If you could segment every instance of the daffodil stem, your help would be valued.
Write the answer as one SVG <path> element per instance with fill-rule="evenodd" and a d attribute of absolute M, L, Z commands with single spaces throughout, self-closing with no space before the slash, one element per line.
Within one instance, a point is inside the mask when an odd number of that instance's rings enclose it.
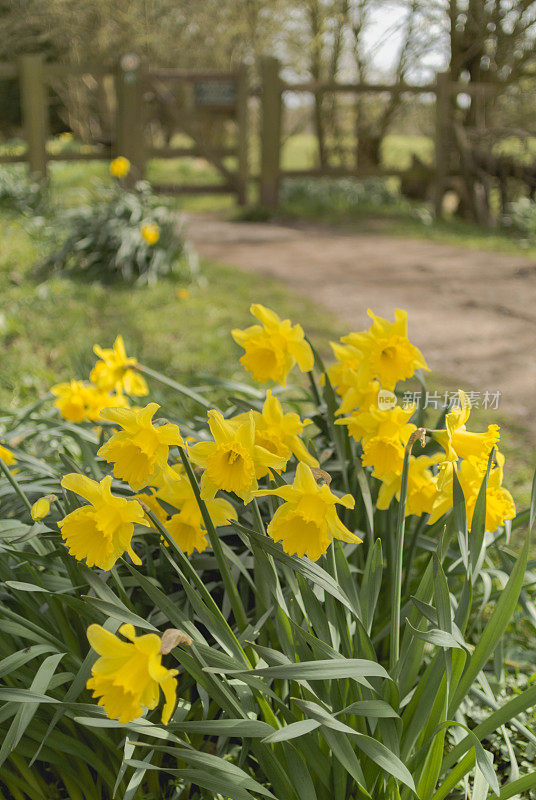
<path fill-rule="evenodd" d="M 408 479 L 409 466 L 412 447 L 418 438 L 424 446 L 425 429 L 417 429 L 410 437 L 405 449 L 401 481 L 400 497 L 395 535 L 395 556 L 392 597 L 390 636 L 390 671 L 393 678 L 399 661 L 400 649 L 400 629 L 401 607 L 402 581 L 405 531 L 405 519 Z"/>
<path fill-rule="evenodd" d="M 12 474 L 8 467 L 0 457 L 0 468 L 11 485 L 15 491 L 22 501 L 31 517 L 31 509 L 32 507 L 28 499 L 16 480 Z"/>
<path fill-rule="evenodd" d="M 199 507 L 209 539 L 218 563 L 220 571 L 231 605 L 237 626 L 242 631 L 249 625 L 247 615 L 235 582 L 230 571 L 220 540 L 200 491 L 199 485 L 185 450 L 179 446 L 179 452 Z"/>
<path fill-rule="evenodd" d="M 137 370 L 150 377 L 188 397 L 202 406 L 207 409 L 212 409 L 217 407 L 214 404 L 203 397 L 191 389 L 168 378 L 160 373 L 138 363 Z"/>
<path fill-rule="evenodd" d="M 256 528 L 258 533 L 262 535 L 266 535 L 266 531 L 258 504 L 257 499 L 253 497 L 252 503 L 254 524 Z"/>

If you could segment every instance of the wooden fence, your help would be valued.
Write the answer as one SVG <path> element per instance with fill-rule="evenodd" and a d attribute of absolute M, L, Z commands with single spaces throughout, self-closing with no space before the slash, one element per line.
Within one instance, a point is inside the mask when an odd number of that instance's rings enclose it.
<path fill-rule="evenodd" d="M 17 64 L 0 63 L 0 79 L 18 79 L 26 150 L 23 154 L 0 154 L 0 164 L 26 161 L 32 174 L 39 179 L 46 177 L 48 162 L 68 160 L 100 160 L 122 155 L 131 161 L 133 178 L 143 178 L 148 158 L 201 157 L 212 163 L 223 178 L 222 182 L 200 186 L 196 184 L 166 184 L 155 186 L 155 190 L 189 193 L 234 193 L 239 203 L 245 203 L 249 177 L 248 154 L 248 102 L 249 92 L 247 71 L 244 66 L 230 73 L 189 72 L 180 70 L 151 70 L 135 55 L 122 56 L 115 73 L 94 63 L 72 65 L 45 62 L 41 55 L 24 55 Z M 54 79 L 89 75 L 101 80 L 113 76 L 115 89 L 115 125 L 109 142 L 90 142 L 95 146 L 87 152 L 62 151 L 53 153 L 46 150 L 49 133 L 49 89 Z M 147 94 L 155 91 L 156 83 L 162 95 L 166 95 L 173 107 L 173 88 L 177 85 L 188 85 L 192 99 L 192 108 L 171 109 L 175 130 L 185 132 L 194 144 L 186 147 L 152 146 L 146 136 Z M 204 137 L 199 122 L 208 114 L 219 118 L 232 119 L 235 128 L 234 145 L 229 147 L 211 143 Z M 232 170 L 227 164 L 227 158 L 233 158 L 237 166 Z"/>
<path fill-rule="evenodd" d="M 278 205 L 281 181 L 285 178 L 313 177 L 352 177 L 356 178 L 406 176 L 409 170 L 379 165 L 357 164 L 355 168 L 340 166 L 307 168 L 296 170 L 283 169 L 281 165 L 281 149 L 285 93 L 336 94 L 358 95 L 363 94 L 404 94 L 423 95 L 430 94 L 435 96 L 435 118 L 433 184 L 434 209 L 437 216 L 441 216 L 444 193 L 449 184 L 449 179 L 453 166 L 454 121 L 457 95 L 463 94 L 483 99 L 497 92 L 500 87 L 492 84 L 474 83 L 470 85 L 452 82 L 448 73 L 438 73 L 434 82 L 425 85 L 354 83 L 308 81 L 304 82 L 289 82 L 281 79 L 281 61 L 272 57 L 264 57 L 261 67 L 261 94 L 262 98 L 260 200 L 262 205 L 272 208 Z"/>
<path fill-rule="evenodd" d="M 435 96 L 434 165 L 432 169 L 433 196 L 436 215 L 441 214 L 444 193 L 452 170 L 453 124 L 457 95 L 464 94 L 484 98 L 497 91 L 495 85 L 452 83 L 447 73 L 439 73 L 434 82 L 426 85 L 353 83 L 291 82 L 282 79 L 280 60 L 268 56 L 262 59 L 260 67 L 260 85 L 252 88 L 248 83 L 248 72 L 245 65 L 230 73 L 206 73 L 164 69 L 150 69 L 135 55 L 123 56 L 113 74 L 115 89 L 115 127 L 109 142 L 96 143 L 92 152 L 49 152 L 47 148 L 49 87 L 54 80 L 91 74 L 99 79 L 112 74 L 110 70 L 96 64 L 69 65 L 44 62 L 42 55 L 25 55 L 15 64 L 0 64 L 0 79 L 19 79 L 26 153 L 22 155 L 0 155 L 0 163 L 27 161 L 31 172 L 38 177 L 46 177 L 48 161 L 106 159 L 118 155 L 125 155 L 132 163 L 134 176 L 143 177 L 148 158 L 202 157 L 215 166 L 222 179 L 220 183 L 209 185 L 157 185 L 155 190 L 200 193 L 225 192 L 234 193 L 241 204 L 246 203 L 248 183 L 251 179 L 248 154 L 249 128 L 248 100 L 253 95 L 260 96 L 260 171 L 258 176 L 260 204 L 268 208 L 276 207 L 279 200 L 281 181 L 286 178 L 331 176 L 374 177 L 403 176 L 408 170 L 371 164 L 358 164 L 353 168 L 337 166 L 295 170 L 283 169 L 281 164 L 282 134 L 285 93 L 336 94 L 431 94 Z M 146 98 L 148 91 L 156 91 L 166 99 L 175 129 L 185 132 L 194 142 L 192 147 L 152 146 L 146 139 Z M 228 148 L 209 140 L 198 123 L 200 118 L 206 113 L 233 120 L 235 128 L 234 146 Z M 190 108 L 176 101 L 173 87 L 188 86 L 194 98 Z M 228 167 L 228 157 L 233 157 L 235 169 Z"/>

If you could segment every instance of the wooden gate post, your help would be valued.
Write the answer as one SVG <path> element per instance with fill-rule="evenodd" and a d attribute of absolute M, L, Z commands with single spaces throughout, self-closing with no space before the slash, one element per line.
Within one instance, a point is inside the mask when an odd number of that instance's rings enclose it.
<path fill-rule="evenodd" d="M 260 188 L 260 205 L 269 208 L 274 208 L 278 205 L 279 195 L 282 106 L 282 85 L 280 77 L 280 63 L 277 58 L 270 56 L 264 56 L 261 63 L 262 99 L 261 122 L 261 165 Z"/>
<path fill-rule="evenodd" d="M 236 98 L 237 106 L 236 114 L 237 132 L 237 152 L 238 166 L 237 177 L 238 185 L 237 192 L 239 205 L 246 205 L 247 201 L 247 196 L 249 172 L 249 159 L 248 155 L 249 141 L 249 118 L 248 109 L 249 95 L 248 72 L 247 65 L 242 64 L 238 70 L 237 79 L 237 94 Z"/>
<path fill-rule="evenodd" d="M 143 63 L 136 54 L 126 54 L 120 60 L 116 76 L 116 94 L 117 98 L 116 121 L 116 135 L 114 151 L 116 156 L 125 156 L 131 163 L 130 182 L 143 178 L 146 160 L 145 135 L 143 96 L 145 80 L 145 71 Z"/>
<path fill-rule="evenodd" d="M 436 110 L 435 133 L 435 171 L 434 194 L 434 214 L 437 220 L 442 217 L 444 191 L 449 169 L 452 119 L 452 108 L 450 92 L 450 72 L 442 72 L 436 74 Z"/>
<path fill-rule="evenodd" d="M 43 73 L 43 57 L 39 54 L 23 55 L 19 61 L 19 81 L 24 133 L 27 146 L 27 158 L 30 174 L 40 180 L 46 178 L 47 167 L 46 150 L 46 145 L 48 121 L 48 109 L 46 91 Z"/>

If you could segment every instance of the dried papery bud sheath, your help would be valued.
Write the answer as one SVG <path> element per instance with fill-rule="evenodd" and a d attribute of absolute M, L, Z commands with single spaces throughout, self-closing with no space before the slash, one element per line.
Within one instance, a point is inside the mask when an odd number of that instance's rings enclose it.
<path fill-rule="evenodd" d="M 169 628 L 164 631 L 161 638 L 160 654 L 165 655 L 169 654 L 176 646 L 180 645 L 191 646 L 194 641 L 185 633 L 181 629 Z"/>
<path fill-rule="evenodd" d="M 426 429 L 422 428 L 417 428 L 410 436 L 407 445 L 407 449 L 411 450 L 416 441 L 420 441 L 421 446 L 424 447 L 426 443 Z"/>
<path fill-rule="evenodd" d="M 332 479 L 330 474 L 320 468 L 314 467 L 310 467 L 312 473 L 317 483 L 324 483 L 330 486 Z"/>

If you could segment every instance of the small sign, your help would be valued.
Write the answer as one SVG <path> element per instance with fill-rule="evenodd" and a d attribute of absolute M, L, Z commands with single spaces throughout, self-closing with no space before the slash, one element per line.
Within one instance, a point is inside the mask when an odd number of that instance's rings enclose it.
<path fill-rule="evenodd" d="M 236 85 L 233 79 L 216 80 L 214 79 L 197 80 L 194 85 L 195 104 L 199 106 L 210 107 L 228 108 L 236 105 Z"/>

